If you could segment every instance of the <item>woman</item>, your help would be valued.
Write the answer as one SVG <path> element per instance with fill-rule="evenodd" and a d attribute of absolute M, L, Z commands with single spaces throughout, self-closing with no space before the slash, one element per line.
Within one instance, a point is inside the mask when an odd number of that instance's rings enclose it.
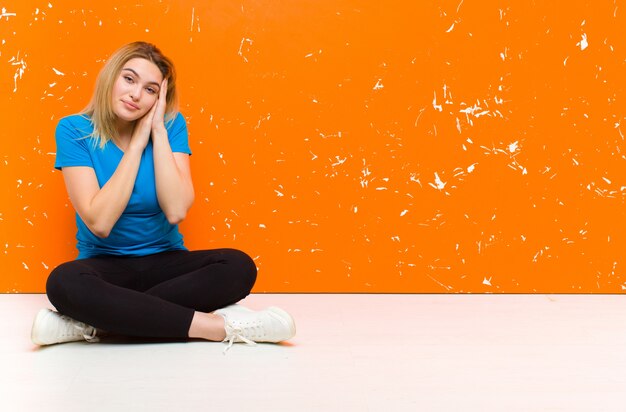
<path fill-rule="evenodd" d="M 176 74 L 172 62 L 153 45 L 140 41 L 124 46 L 112 55 L 100 73 L 91 102 L 82 113 L 61 119 L 56 130 L 57 151 L 55 167 L 62 171 L 69 197 L 76 212 L 78 259 L 57 267 L 49 276 L 46 287 L 49 300 L 59 312 L 43 309 L 36 316 L 32 331 L 33 343 L 43 345 L 82 340 L 96 341 L 100 331 L 130 336 L 158 338 L 197 338 L 214 341 L 240 342 L 279 342 L 295 336 L 295 323 L 290 315 L 276 306 L 257 312 L 235 304 L 249 294 L 256 279 L 256 266 L 250 257 L 235 249 L 187 251 L 177 225 L 184 218 L 194 199 L 189 163 L 190 151 L 185 120 L 177 110 Z"/>

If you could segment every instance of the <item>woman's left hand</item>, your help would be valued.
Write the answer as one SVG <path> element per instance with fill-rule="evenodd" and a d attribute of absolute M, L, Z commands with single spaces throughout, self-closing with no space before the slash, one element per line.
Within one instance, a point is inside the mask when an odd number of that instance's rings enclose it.
<path fill-rule="evenodd" d="M 152 130 L 155 130 L 159 128 L 165 128 L 164 124 L 164 120 L 166 107 L 166 102 L 168 82 L 167 77 L 162 81 L 161 85 L 158 98 L 155 104 L 156 106 L 155 112 L 152 121 Z"/>

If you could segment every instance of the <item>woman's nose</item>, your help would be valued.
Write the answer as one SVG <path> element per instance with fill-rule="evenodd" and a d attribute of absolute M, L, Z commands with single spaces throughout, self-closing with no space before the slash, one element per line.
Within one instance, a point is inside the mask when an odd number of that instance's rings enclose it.
<path fill-rule="evenodd" d="M 141 93 L 141 89 L 139 88 L 134 88 L 136 89 L 131 89 L 130 94 L 131 99 L 135 101 L 139 100 Z"/>

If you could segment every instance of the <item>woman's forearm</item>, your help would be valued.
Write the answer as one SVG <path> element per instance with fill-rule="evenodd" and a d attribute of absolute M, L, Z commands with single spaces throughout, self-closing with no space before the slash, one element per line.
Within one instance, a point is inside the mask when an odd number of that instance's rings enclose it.
<path fill-rule="evenodd" d="M 142 150 L 138 149 L 128 148 L 118 166 L 112 176 L 102 188 L 96 191 L 93 197 L 84 199 L 87 201 L 83 204 L 76 208 L 81 218 L 93 234 L 99 237 L 107 238 L 112 229 L 125 209 L 131 196 L 135 182 L 140 163 Z M 70 197 L 79 198 L 83 195 L 77 193 Z"/>
<path fill-rule="evenodd" d="M 194 194 L 191 178 L 188 171 L 181 170 L 178 165 L 169 143 L 167 132 L 164 128 L 153 129 L 152 134 L 155 175 L 157 195 L 159 204 L 169 222 L 175 224 L 183 220 L 186 216 L 188 210 L 193 202 Z"/>

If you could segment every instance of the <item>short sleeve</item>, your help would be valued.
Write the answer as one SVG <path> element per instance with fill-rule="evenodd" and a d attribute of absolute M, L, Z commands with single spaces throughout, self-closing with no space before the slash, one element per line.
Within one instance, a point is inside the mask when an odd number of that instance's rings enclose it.
<path fill-rule="evenodd" d="M 167 124 L 168 136 L 169 141 L 172 152 L 177 152 L 186 153 L 191 155 L 191 151 L 189 145 L 188 138 L 188 134 L 186 122 L 184 116 L 179 112 L 171 122 Z"/>
<path fill-rule="evenodd" d="M 58 123 L 55 134 L 56 144 L 56 158 L 54 167 L 60 171 L 63 167 L 80 166 L 94 167 L 88 146 L 92 140 L 89 136 L 89 132 L 79 125 L 75 124 L 72 120 L 75 116 L 63 118 Z M 89 124 L 89 121 L 85 119 L 79 119 L 83 122 Z"/>

